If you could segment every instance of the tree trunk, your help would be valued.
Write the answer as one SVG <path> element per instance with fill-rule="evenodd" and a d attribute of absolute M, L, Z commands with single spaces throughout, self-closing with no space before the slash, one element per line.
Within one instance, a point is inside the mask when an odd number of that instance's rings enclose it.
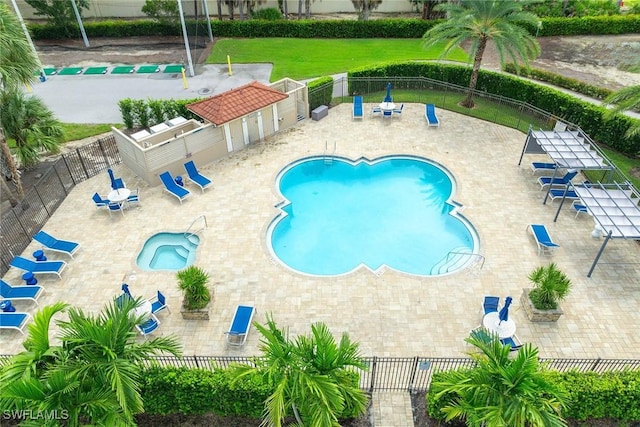
<path fill-rule="evenodd" d="M 11 173 L 13 182 L 17 192 L 18 198 L 21 201 L 24 197 L 24 192 L 21 180 L 18 169 L 7 142 L 5 138 L 4 133 L 0 126 L 0 148 L 2 151 L 6 164 L 8 168 Z"/>
<path fill-rule="evenodd" d="M 365 22 L 366 21 L 369 19 L 370 13 L 370 0 L 363 0 L 363 9 L 362 18 Z"/>
<path fill-rule="evenodd" d="M 303 0 L 298 0 L 298 19 L 300 20 L 302 17 L 302 8 Z"/>
<path fill-rule="evenodd" d="M 217 0 L 217 7 L 218 17 L 219 21 L 222 21 L 222 0 Z"/>
<path fill-rule="evenodd" d="M 422 14 L 421 19 L 423 20 L 427 20 L 428 18 L 429 13 L 427 5 L 431 3 L 427 2 L 429 1 L 423 0 Z"/>
<path fill-rule="evenodd" d="M 310 19 L 310 13 L 311 0 L 305 0 L 305 15 L 306 19 Z"/>
<path fill-rule="evenodd" d="M 3 194 L 3 198 L 6 196 L 10 203 L 11 207 L 15 207 L 18 205 L 19 201 L 14 196 L 12 192 L 7 185 L 5 180 L 4 177 L 0 177 L 0 193 Z"/>
<path fill-rule="evenodd" d="M 239 10 L 240 20 L 243 21 L 244 19 L 244 0 L 240 0 L 239 3 Z"/>
<path fill-rule="evenodd" d="M 284 13 L 285 19 L 288 19 L 288 4 L 287 6 L 288 0 L 284 0 L 283 4 L 284 8 Z"/>
<path fill-rule="evenodd" d="M 476 86 L 478 78 L 479 71 L 483 56 L 487 43 L 487 38 L 483 37 L 480 41 L 474 59 L 473 67 L 468 91 L 466 98 L 462 101 L 460 105 L 467 108 L 474 108 L 474 103 L 472 98 L 473 96 L 473 92 Z"/>
<path fill-rule="evenodd" d="M 230 20 L 234 20 L 234 11 L 235 1 L 233 0 L 231 0 L 227 3 L 229 11 L 229 16 Z"/>

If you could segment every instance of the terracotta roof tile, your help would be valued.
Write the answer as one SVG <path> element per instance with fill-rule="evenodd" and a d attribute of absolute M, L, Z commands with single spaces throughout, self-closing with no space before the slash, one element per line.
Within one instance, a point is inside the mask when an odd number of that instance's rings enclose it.
<path fill-rule="evenodd" d="M 188 110 L 208 121 L 218 126 L 244 116 L 285 99 L 288 98 L 288 95 L 255 81 L 250 83 L 194 103 L 187 105 Z"/>

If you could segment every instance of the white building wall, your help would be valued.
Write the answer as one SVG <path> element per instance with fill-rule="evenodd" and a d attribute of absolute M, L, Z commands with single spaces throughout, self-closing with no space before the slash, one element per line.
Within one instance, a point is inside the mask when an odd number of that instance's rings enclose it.
<path fill-rule="evenodd" d="M 91 0 L 89 9 L 83 11 L 83 18 L 124 18 L 147 17 L 141 10 L 146 0 Z M 351 0 L 315 0 L 311 5 L 311 14 L 356 13 Z M 383 0 L 375 12 L 386 13 L 407 13 L 415 11 L 409 0 Z M 194 16 L 195 7 L 197 7 L 199 16 L 203 13 L 204 8 L 201 0 L 183 1 L 183 9 L 188 18 Z M 42 20 L 43 18 L 35 15 L 33 8 L 23 0 L 15 0 L 24 19 L 33 19 Z M 210 15 L 214 20 L 217 16 L 217 0 L 208 0 L 207 4 Z M 297 15 L 298 7 L 298 0 L 287 0 L 288 11 L 290 15 Z M 257 8 L 278 8 L 277 0 L 268 0 Z M 223 17 L 228 15 L 228 7 L 223 3 L 222 8 Z M 238 19 L 240 9 L 236 8 L 234 16 Z M 302 12 L 304 16 L 304 3 Z"/>

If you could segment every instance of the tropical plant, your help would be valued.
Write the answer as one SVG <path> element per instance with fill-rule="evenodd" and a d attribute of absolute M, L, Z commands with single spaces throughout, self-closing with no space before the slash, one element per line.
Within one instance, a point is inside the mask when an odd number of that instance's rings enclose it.
<path fill-rule="evenodd" d="M 74 33 L 73 28 L 76 22 L 76 17 L 73 6 L 70 1 L 64 0 L 25 0 L 27 4 L 28 4 L 35 9 L 35 15 L 46 17 L 48 23 L 58 27 L 67 28 L 68 34 L 71 35 Z M 81 17 L 83 9 L 89 9 L 89 2 L 86 0 L 73 0 L 77 7 L 78 13 Z"/>
<path fill-rule="evenodd" d="M 176 273 L 176 277 L 178 281 L 178 286 L 184 295 L 184 307 L 189 310 L 198 310 L 203 308 L 208 304 L 211 299 L 211 295 L 207 285 L 209 281 L 210 277 L 208 273 L 199 267 L 192 265 Z"/>
<path fill-rule="evenodd" d="M 338 345 L 327 326 L 321 322 L 312 324 L 310 336 L 298 336 L 295 341 L 288 338 L 288 330 L 280 330 L 270 314 L 265 325 L 254 323 L 262 337 L 260 347 L 263 356 L 254 360 L 255 366 L 236 365 L 231 368 L 230 373 L 237 380 L 248 375 L 258 375 L 274 385 L 275 390 L 265 402 L 265 413 L 262 425 L 280 427 L 284 418 L 293 412 L 299 426 L 330 427 L 339 425 L 337 419 L 343 412 L 359 417 L 366 409 L 367 399 L 349 368 L 367 369 L 359 353 L 358 344 L 351 341 L 345 332 Z"/>
<path fill-rule="evenodd" d="M 10 87 L 0 92 L 0 103 L 3 107 L 0 111 L 0 124 L 4 130 L 6 137 L 14 139 L 16 144 L 15 153 L 22 167 L 27 168 L 37 164 L 41 153 L 45 151 L 57 153 L 64 138 L 64 133 L 62 125 L 55 117 L 53 113 L 44 103 L 41 98 L 34 96 L 27 96 L 22 90 L 15 87 Z"/>
<path fill-rule="evenodd" d="M 377 9 L 382 2 L 382 0 L 351 0 L 353 5 L 355 9 L 358 13 L 358 19 L 366 21 L 369 17 L 371 11 Z"/>
<path fill-rule="evenodd" d="M 613 108 L 609 112 L 609 114 L 615 114 L 627 110 L 640 110 L 640 85 L 629 86 L 613 93 L 607 97 L 604 101 L 605 104 L 613 105 Z M 625 134 L 626 137 L 630 138 L 640 134 L 640 121 L 637 121 L 635 125 L 630 126 L 627 130 Z M 640 67 L 640 63 L 636 66 Z"/>
<path fill-rule="evenodd" d="M 35 79 L 34 72 L 40 66 L 39 61 L 29 43 L 15 14 L 11 12 L 5 3 L 0 3 L 0 86 L 1 90 L 30 83 Z M 0 124 L 0 148 L 2 152 L 1 158 L 5 163 L 13 181 L 19 199 L 24 199 L 24 192 L 17 166 L 7 142 Z M 9 191 L 11 206 L 17 206 L 18 200 L 12 197 Z"/>
<path fill-rule="evenodd" d="M 442 51 L 441 58 L 465 42 L 471 42 L 469 58 L 473 58 L 473 64 L 467 96 L 459 105 L 469 108 L 473 107 L 473 92 L 476 86 L 479 72 L 485 50 L 489 41 L 493 42 L 499 55 L 501 65 L 504 66 L 505 56 L 513 62 L 517 63 L 521 61 L 528 68 L 530 59 L 535 59 L 540 53 L 540 47 L 535 37 L 528 33 L 523 24 L 528 24 L 534 27 L 538 24 L 539 20 L 534 14 L 523 11 L 522 7 L 529 2 L 524 1 L 508 0 L 488 0 L 484 1 L 462 0 L 458 3 L 447 3 L 438 5 L 434 9 L 447 13 L 448 19 L 428 30 L 423 36 L 423 47 L 426 48 L 446 42 L 445 47 Z"/>
<path fill-rule="evenodd" d="M 566 393 L 547 379 L 545 372 L 538 359 L 538 350 L 528 343 L 519 349 L 515 356 L 510 356 L 510 347 L 502 344 L 497 338 L 487 340 L 479 331 L 475 331 L 465 340 L 476 348 L 468 355 L 477 363 L 475 368 L 441 372 L 439 379 L 433 381 L 430 392 L 438 399 L 446 397 L 447 401 L 441 409 L 448 421 L 455 419 L 466 420 L 466 425 L 474 427 L 491 426 L 527 427 L 532 426 L 559 427 L 567 425 L 560 415 L 561 408 L 566 407 L 567 401 Z"/>
<path fill-rule="evenodd" d="M 530 273 L 528 277 L 534 287 L 529 293 L 529 297 L 535 308 L 541 310 L 552 310 L 558 308 L 558 303 L 564 299 L 570 291 L 572 283 L 566 274 L 560 270 L 554 262 L 546 266 L 539 266 Z"/>
<path fill-rule="evenodd" d="M 179 14 L 179 8 L 177 2 L 170 0 L 146 0 L 141 10 L 146 15 L 160 23 L 174 23 L 178 22 Z"/>
<path fill-rule="evenodd" d="M 128 300 L 120 306 L 111 301 L 98 315 L 88 314 L 61 302 L 45 307 L 35 314 L 33 323 L 28 326 L 28 335 L 23 344 L 26 350 L 14 356 L 0 369 L 0 407 L 6 410 L 29 410 L 33 413 L 55 411 L 61 417 L 66 418 L 65 425 L 74 426 L 90 424 L 97 425 L 134 425 L 133 415 L 143 412 L 143 403 L 140 395 L 141 373 L 141 362 L 158 353 L 168 353 L 178 356 L 182 353 L 176 337 L 157 337 L 138 343 L 134 325 L 142 320 L 130 314 L 140 301 Z M 63 312 L 68 313 L 68 320 L 57 320 L 59 345 L 51 345 L 49 338 L 51 332 L 50 327 L 53 316 Z M 42 419 L 37 419 L 29 425 L 42 425 Z"/>

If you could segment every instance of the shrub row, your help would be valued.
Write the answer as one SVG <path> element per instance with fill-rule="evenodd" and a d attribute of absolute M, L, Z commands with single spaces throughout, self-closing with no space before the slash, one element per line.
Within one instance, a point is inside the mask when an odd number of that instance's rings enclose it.
<path fill-rule="evenodd" d="M 144 370 L 142 375 L 143 381 L 140 392 L 144 405 L 145 413 L 153 415 L 181 414 L 192 415 L 211 413 L 222 416 L 259 418 L 263 415 L 265 401 L 274 392 L 274 386 L 265 383 L 260 375 L 245 375 L 241 380 L 233 381 L 228 369 L 209 370 L 205 369 L 166 367 L 151 367 Z M 350 376 L 355 386 L 359 383 L 359 373 L 349 371 L 345 374 Z M 346 408 L 340 418 L 347 419 L 355 416 L 352 408 Z"/>
<path fill-rule="evenodd" d="M 608 115 L 606 108 L 575 98 L 558 90 L 505 74 L 481 70 L 479 75 L 476 90 L 485 92 L 524 102 L 546 111 L 571 123 L 579 125 L 593 140 L 629 155 L 637 155 L 640 151 L 640 136 L 625 138 L 625 132 L 638 120 L 621 114 Z M 353 70 L 348 73 L 349 77 L 423 77 L 467 87 L 472 69 L 466 66 L 426 62 L 405 62 L 382 64 L 372 67 Z M 349 93 L 368 93 L 370 84 L 366 82 L 349 82 Z M 416 80 L 415 87 L 410 87 L 412 83 L 406 83 L 404 88 L 421 90 L 424 83 Z"/>
<path fill-rule="evenodd" d="M 363 20 L 283 20 L 211 21 L 212 31 L 215 37 L 282 37 L 305 38 L 419 38 L 440 20 L 400 19 Z M 539 36 L 640 33 L 640 15 L 628 15 L 626 16 L 605 16 L 574 18 L 541 18 L 542 27 L 539 31 Z M 90 21 L 83 24 L 88 37 L 172 36 L 181 36 L 180 23 L 161 23 L 147 19 L 139 20 L 118 20 Z M 28 25 L 34 39 L 56 39 L 72 37 L 80 34 L 78 27 L 71 25 L 64 27 L 33 23 Z M 189 34 L 207 34 L 206 23 L 188 20 L 186 24 Z M 534 26 L 527 26 L 530 33 L 535 35 L 538 29 Z"/>
<path fill-rule="evenodd" d="M 602 100 L 612 93 L 611 90 L 591 85 L 575 79 L 565 77 L 561 75 L 543 70 L 532 68 L 527 69 L 516 65 L 512 63 L 506 63 L 504 69 L 504 71 L 521 76 L 549 83 L 555 86 L 567 89 L 598 99 Z"/>
<path fill-rule="evenodd" d="M 188 110 L 186 106 L 201 99 L 197 98 L 182 100 L 154 100 L 150 99 L 146 100 L 138 100 L 126 98 L 119 101 L 118 104 L 122 117 L 122 122 L 127 129 L 131 129 L 140 127 L 144 128 L 158 124 L 179 116 L 189 119 L 201 120 L 200 118 Z"/>
<path fill-rule="evenodd" d="M 332 98 L 334 77 L 328 76 L 316 79 L 308 83 L 309 99 L 309 110 L 311 111 L 321 105 L 330 105 Z M 316 90 L 321 87 L 323 89 Z"/>
<path fill-rule="evenodd" d="M 579 372 L 549 372 L 548 377 L 551 382 L 568 393 L 569 401 L 568 407 L 562 412 L 562 417 L 579 420 L 611 418 L 623 421 L 640 421 L 640 411 L 640 371 L 624 371 L 620 372 L 609 372 L 600 374 L 592 372 L 583 373 Z M 444 394 L 438 399 L 435 395 L 442 390 L 432 385 L 427 395 L 428 411 L 431 417 L 437 419 L 444 419 L 444 415 L 440 410 L 455 398 L 453 394 Z M 434 383 L 441 380 L 442 373 L 434 373 L 433 378 Z"/>

